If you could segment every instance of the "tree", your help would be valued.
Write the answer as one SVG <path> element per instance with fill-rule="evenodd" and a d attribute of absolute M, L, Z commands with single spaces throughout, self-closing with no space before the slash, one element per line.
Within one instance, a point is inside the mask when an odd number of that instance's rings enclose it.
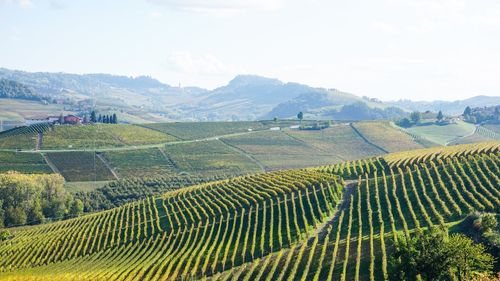
<path fill-rule="evenodd" d="M 415 237 L 395 242 L 395 247 L 391 259 L 391 280 L 416 280 L 418 275 L 423 280 L 455 280 L 457 275 L 462 280 L 470 280 L 472 276 L 478 273 L 489 273 L 493 266 L 494 259 L 490 254 L 486 253 L 483 245 L 479 244 L 474 244 L 472 240 L 463 235 L 453 235 L 449 238 L 445 230 L 437 227 L 434 227 L 429 230 L 416 233 Z"/>
<path fill-rule="evenodd" d="M 459 277 L 459 280 L 471 280 L 477 273 L 488 272 L 493 268 L 494 260 L 493 256 L 486 252 L 485 248 L 481 243 L 476 244 L 469 238 L 462 234 L 453 234 L 450 238 L 447 244 L 448 251 L 450 252 L 450 258 L 453 272 Z"/>
<path fill-rule="evenodd" d="M 470 116 L 472 112 L 472 109 L 468 106 L 467 106 L 464 111 L 463 115 L 466 116 Z"/>
<path fill-rule="evenodd" d="M 278 118 L 276 117 L 275 116 L 273 120 L 275 124 L 276 123 L 278 122 Z"/>
<path fill-rule="evenodd" d="M 82 214 L 84 210 L 84 206 L 83 202 L 79 199 L 75 199 L 72 204 L 70 210 L 70 214 L 74 216 L 78 216 Z"/>
<path fill-rule="evenodd" d="M 40 201 L 41 200 L 35 200 L 33 203 L 33 205 L 29 211 L 28 214 L 28 220 L 29 224 L 37 224 L 43 222 L 45 218 L 43 212 L 42 205 Z"/>
<path fill-rule="evenodd" d="M 5 225 L 9 226 L 22 225 L 26 224 L 27 220 L 27 216 L 26 213 L 22 207 L 18 207 L 10 206 L 6 209 L 5 214 Z"/>
<path fill-rule="evenodd" d="M 495 215 L 487 213 L 488 214 L 483 214 L 481 217 L 481 227 L 483 232 L 489 232 L 493 230 L 497 227 L 497 220 Z"/>
<path fill-rule="evenodd" d="M 113 124 L 117 124 L 117 117 L 116 113 L 113 113 L 112 118 L 112 122 Z"/>
<path fill-rule="evenodd" d="M 421 119 L 421 113 L 417 111 L 415 111 L 410 114 L 410 118 L 413 123 L 416 124 L 420 123 Z"/>
<path fill-rule="evenodd" d="M 299 112 L 297 115 L 297 117 L 300 121 L 300 124 L 302 122 L 303 118 L 303 112 Z"/>
<path fill-rule="evenodd" d="M 437 115 L 437 119 L 438 121 L 442 121 L 444 117 L 444 116 L 441 110 L 440 110 Z"/>
<path fill-rule="evenodd" d="M 11 235 L 11 233 L 7 230 L 0 230 L 0 241 L 4 241 L 8 239 Z"/>
<path fill-rule="evenodd" d="M 98 119 L 97 123 L 98 122 L 103 122 L 103 118 L 101 114 L 99 114 Z"/>
<path fill-rule="evenodd" d="M 411 126 L 411 122 L 408 118 L 405 118 L 401 119 L 398 123 L 399 126 L 407 128 Z"/>
<path fill-rule="evenodd" d="M 59 117 L 59 121 L 58 119 L 59 124 L 63 124 L 64 122 L 64 117 L 62 113 L 61 113 Z"/>
<path fill-rule="evenodd" d="M 95 123 L 97 121 L 96 118 L 96 114 L 94 110 L 92 112 L 91 110 L 90 118 L 90 122 Z"/>

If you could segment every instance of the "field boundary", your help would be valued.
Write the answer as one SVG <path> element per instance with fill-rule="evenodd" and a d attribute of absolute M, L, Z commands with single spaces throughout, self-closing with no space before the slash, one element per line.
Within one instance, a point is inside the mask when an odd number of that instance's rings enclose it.
<path fill-rule="evenodd" d="M 61 173 L 57 167 L 50 159 L 46 154 L 41 153 L 41 154 L 43 158 L 47 164 L 52 170 L 55 173 L 61 174 Z"/>
<path fill-rule="evenodd" d="M 254 163 L 260 168 L 262 172 L 266 172 L 267 171 L 267 167 L 261 163 L 253 156 L 242 149 L 232 145 L 227 142 L 221 138 L 222 139 L 217 139 L 221 142 L 233 150 L 244 156 L 249 159 Z"/>
<path fill-rule="evenodd" d="M 376 144 L 372 142 L 361 133 L 353 124 L 354 123 L 349 123 L 350 126 L 355 132 L 357 134 L 366 142 L 371 145 L 385 153 L 390 153 L 390 152 Z"/>
<path fill-rule="evenodd" d="M 120 178 L 107 159 L 105 159 L 103 155 L 101 153 L 97 153 L 97 151 L 95 154 L 103 163 L 108 169 L 115 178 L 117 180 L 121 179 Z"/>

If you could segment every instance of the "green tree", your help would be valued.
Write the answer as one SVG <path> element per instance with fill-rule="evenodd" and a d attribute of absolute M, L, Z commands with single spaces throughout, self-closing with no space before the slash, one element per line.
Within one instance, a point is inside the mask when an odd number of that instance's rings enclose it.
<path fill-rule="evenodd" d="M 297 117 L 300 121 L 300 123 L 302 123 L 303 117 L 303 112 L 299 112 L 297 115 Z"/>
<path fill-rule="evenodd" d="M 472 109 L 468 106 L 467 106 L 464 111 L 463 115 L 466 116 L 470 116 L 472 112 Z"/>
<path fill-rule="evenodd" d="M 0 241 L 4 241 L 8 239 L 10 236 L 11 238 L 11 234 L 8 230 L 4 229 L 5 230 L 0 230 Z"/>
<path fill-rule="evenodd" d="M 419 124 L 421 120 L 421 113 L 417 111 L 415 111 L 411 113 L 410 116 L 411 121 L 415 124 Z"/>
<path fill-rule="evenodd" d="M 278 122 L 278 118 L 276 117 L 275 116 L 273 120 L 275 124 L 276 123 Z"/>
<path fill-rule="evenodd" d="M 45 218 L 43 212 L 42 205 L 39 199 L 34 200 L 34 201 L 32 206 L 28 213 L 28 220 L 29 224 L 37 224 L 43 222 Z"/>
<path fill-rule="evenodd" d="M 70 210 L 70 214 L 74 216 L 78 216 L 82 214 L 84 210 L 84 206 L 83 202 L 79 199 L 75 199 L 72 204 Z"/>
<path fill-rule="evenodd" d="M 493 266 L 494 259 L 490 254 L 486 253 L 483 245 L 479 244 L 474 244 L 472 240 L 463 235 L 453 235 L 449 238 L 446 231 L 434 226 L 428 231 L 415 233 L 415 236 L 406 240 L 401 240 L 396 243 L 391 259 L 391 280 L 415 280 L 419 279 L 424 280 L 453 280 L 457 277 L 461 280 L 469 280 L 474 275 L 478 273 L 489 273 Z"/>
<path fill-rule="evenodd" d="M 495 214 L 486 213 L 481 216 L 481 227 L 483 232 L 489 232 L 495 229 L 496 229 L 498 222 L 497 224 L 497 220 Z"/>
<path fill-rule="evenodd" d="M 18 207 L 10 206 L 6 209 L 5 214 L 5 225 L 8 226 L 22 225 L 26 224 L 27 220 L 27 216 L 26 213 L 22 207 Z"/>
<path fill-rule="evenodd" d="M 117 122 L 117 117 L 116 113 L 113 113 L 112 118 L 112 122 L 113 124 L 117 124 L 118 120 Z"/>
<path fill-rule="evenodd" d="M 442 121 L 444 117 L 444 116 L 441 110 L 440 110 L 437 115 L 437 119 L 438 121 Z"/>
<path fill-rule="evenodd" d="M 471 239 L 461 234 L 453 234 L 450 238 L 447 244 L 452 267 L 452 272 L 461 280 L 470 280 L 479 273 L 490 272 L 493 267 L 494 259 L 492 255 L 486 252 L 486 248 L 480 243 L 475 244 Z"/>
<path fill-rule="evenodd" d="M 411 126 L 411 122 L 408 118 L 405 118 L 401 119 L 398 123 L 398 125 L 402 127 L 407 128 Z"/>
<path fill-rule="evenodd" d="M 95 122 L 97 121 L 96 116 L 96 114 L 94 110 L 92 112 L 91 110 L 90 118 L 90 122 L 96 123 Z"/>

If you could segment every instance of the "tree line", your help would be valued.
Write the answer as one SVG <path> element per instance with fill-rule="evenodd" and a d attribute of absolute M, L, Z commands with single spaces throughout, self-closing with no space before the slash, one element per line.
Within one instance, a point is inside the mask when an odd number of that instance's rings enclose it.
<path fill-rule="evenodd" d="M 115 112 L 111 115 L 103 115 L 99 114 L 97 117 L 95 111 L 92 111 L 90 115 L 90 122 L 95 123 L 115 124 L 119 123 L 118 122 L 117 116 Z"/>

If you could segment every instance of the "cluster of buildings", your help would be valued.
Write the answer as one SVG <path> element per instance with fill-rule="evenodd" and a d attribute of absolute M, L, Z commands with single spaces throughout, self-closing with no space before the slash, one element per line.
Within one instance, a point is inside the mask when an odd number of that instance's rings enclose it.
<path fill-rule="evenodd" d="M 65 124 L 76 125 L 84 123 L 83 119 L 77 116 L 73 115 L 59 115 L 61 116 L 56 116 L 38 117 L 27 119 L 26 118 L 25 123 L 27 126 L 35 124 L 47 123 L 52 124 Z"/>

